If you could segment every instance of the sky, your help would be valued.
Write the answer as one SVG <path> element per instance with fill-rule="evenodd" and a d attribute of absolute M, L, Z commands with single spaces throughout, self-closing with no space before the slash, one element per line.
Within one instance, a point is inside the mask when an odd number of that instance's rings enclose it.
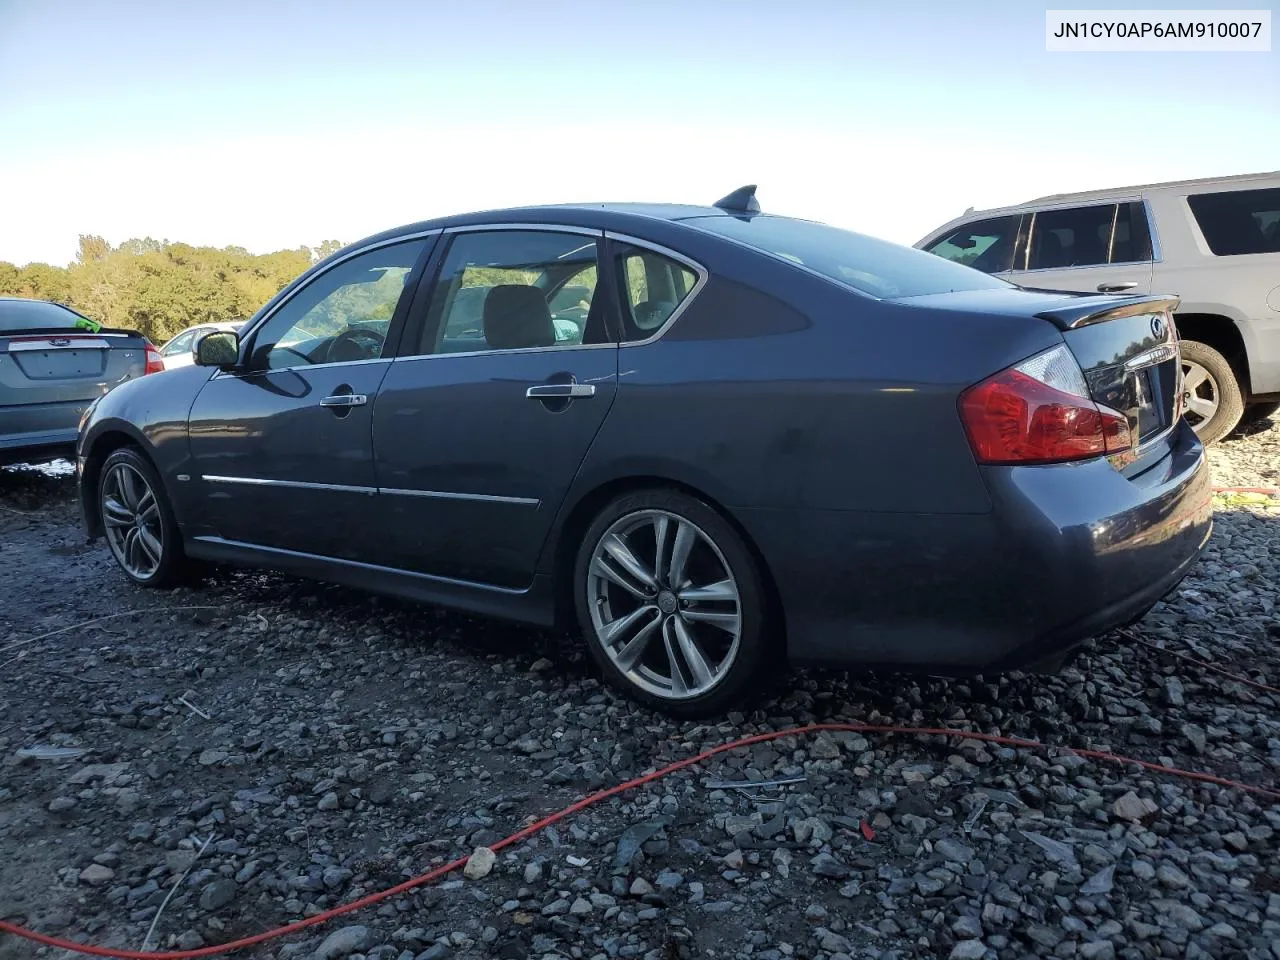
<path fill-rule="evenodd" d="M 141 236 L 264 252 L 334 239 L 349 242 L 391 226 L 474 209 L 556 202 L 631 200 L 710 203 L 744 183 L 756 183 L 764 210 L 813 219 L 908 244 L 965 210 L 1022 202 L 1047 193 L 1280 169 L 1280 46 L 1269 53 L 1050 53 L 1045 50 L 1045 6 L 1021 0 L 958 4 L 944 0 L 679 0 L 445 2 L 441 0 L 164 0 L 0 0 L 0 261 L 64 264 L 74 258 L 80 233 L 101 235 L 113 244 Z M 1163 2 L 1161 8 L 1273 9 L 1276 0 Z M 1131 9 L 1136 3 L 1093 3 L 1091 9 Z"/>

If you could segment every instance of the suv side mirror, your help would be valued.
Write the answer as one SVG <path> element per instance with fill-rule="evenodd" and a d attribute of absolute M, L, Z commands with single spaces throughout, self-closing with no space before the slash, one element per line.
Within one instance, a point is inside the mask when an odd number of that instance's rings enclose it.
<path fill-rule="evenodd" d="M 233 331 L 213 331 L 200 338 L 196 346 L 194 361 L 196 365 L 230 369 L 236 366 L 239 360 L 239 336 Z"/>

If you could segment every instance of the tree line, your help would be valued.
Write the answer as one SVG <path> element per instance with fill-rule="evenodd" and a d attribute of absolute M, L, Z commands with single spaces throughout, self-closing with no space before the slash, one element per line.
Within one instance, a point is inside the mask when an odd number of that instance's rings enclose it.
<path fill-rule="evenodd" d="M 60 302 L 107 326 L 139 330 L 158 345 L 188 326 L 208 322 L 234 322 L 247 319 L 265 302 L 308 267 L 343 246 L 339 241 L 325 241 L 315 248 L 307 247 L 256 255 L 241 247 L 200 247 L 148 238 L 128 240 L 114 247 L 101 237 L 81 234 L 76 260 L 65 268 L 37 262 L 21 267 L 0 260 L 0 294 Z"/>

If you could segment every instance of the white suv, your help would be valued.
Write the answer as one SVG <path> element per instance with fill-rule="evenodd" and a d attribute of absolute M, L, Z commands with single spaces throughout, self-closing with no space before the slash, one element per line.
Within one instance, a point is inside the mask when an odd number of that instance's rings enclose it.
<path fill-rule="evenodd" d="M 1205 443 L 1217 441 L 1244 420 L 1261 419 L 1280 408 L 1280 176 L 1280 172 L 1057 195 L 1002 209 L 968 212 L 919 240 L 917 247 L 1028 287 L 1085 292 L 1172 293 L 1182 298 L 1175 319 L 1181 341 L 1184 376 L 1184 404 L 1190 423 Z"/>

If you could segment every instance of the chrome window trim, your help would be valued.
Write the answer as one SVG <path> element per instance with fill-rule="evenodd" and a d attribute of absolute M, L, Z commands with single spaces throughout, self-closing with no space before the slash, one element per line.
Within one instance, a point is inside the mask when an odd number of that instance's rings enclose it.
<path fill-rule="evenodd" d="M 1030 224 L 1023 254 L 1023 268 L 1015 266 L 1011 272 L 1021 274 L 1096 269 L 1110 267 L 1119 268 L 1148 265 L 1162 262 L 1162 255 L 1153 214 L 1146 197 L 1136 196 L 1088 203 L 1067 203 L 1037 208 L 1027 211 L 1030 215 Z M 1037 218 L 1040 213 L 1114 204 L 1111 243 L 1114 243 L 1114 231 L 1120 205 L 1140 203 L 1145 211 L 1151 245 L 1152 256 L 1150 260 L 1136 260 L 1114 263 L 1087 264 L 1058 267 L 1029 268 L 1025 266 L 1029 261 L 1029 255 Z"/>
<path fill-rule="evenodd" d="M 381 488 L 377 489 L 380 494 L 431 498 L 436 499 L 472 501 L 537 507 L 541 505 L 541 501 L 535 498 L 439 491 L 399 488 Z"/>
<path fill-rule="evenodd" d="M 217 370 L 212 379 L 232 378 L 241 379 L 275 373 L 314 371 L 329 369 L 341 369 L 353 366 L 369 365 L 383 363 L 390 363 L 394 361 L 395 357 L 380 357 L 376 358 L 329 363 L 303 364 L 286 367 L 276 367 L 250 371 L 237 371 Z"/>
<path fill-rule="evenodd" d="M 347 485 L 248 477 L 239 477 L 220 475 L 200 475 L 204 482 L 259 486 L 269 486 L 337 492 L 359 493 L 366 495 L 374 495 L 378 492 L 376 487 L 355 486 Z"/>
<path fill-rule="evenodd" d="M 445 236 L 479 232 L 516 231 L 561 233 L 589 237 L 598 243 L 605 237 L 605 232 L 599 228 L 537 223 L 516 223 L 504 221 L 495 223 L 458 225 L 441 229 Z M 390 358 L 395 362 L 505 355 L 599 349 L 616 349 L 619 345 L 612 341 L 598 344 L 553 344 L 548 346 L 504 349 L 491 349 L 442 353 L 413 353 Z"/>
<path fill-rule="evenodd" d="M 643 346 L 657 341 L 670 329 L 709 282 L 710 273 L 706 267 L 684 254 L 658 243 L 618 232 L 605 230 L 605 236 L 608 240 L 629 244 L 662 255 L 688 268 L 695 273 L 696 278 L 695 284 L 664 323 L 644 339 L 633 341 L 621 341 L 619 346 L 623 348 Z M 618 290 L 620 299 L 626 298 L 626 291 Z"/>
<path fill-rule="evenodd" d="M 303 290 L 334 268 L 357 256 L 379 249 L 397 244 L 442 234 L 444 229 L 438 227 L 428 230 L 420 231 L 366 244 L 352 249 L 329 262 L 309 276 L 283 299 L 255 321 L 251 320 L 241 327 L 237 334 L 239 341 L 243 344 L 290 302 Z M 328 364 L 314 364 L 307 367 L 328 366 Z"/>

